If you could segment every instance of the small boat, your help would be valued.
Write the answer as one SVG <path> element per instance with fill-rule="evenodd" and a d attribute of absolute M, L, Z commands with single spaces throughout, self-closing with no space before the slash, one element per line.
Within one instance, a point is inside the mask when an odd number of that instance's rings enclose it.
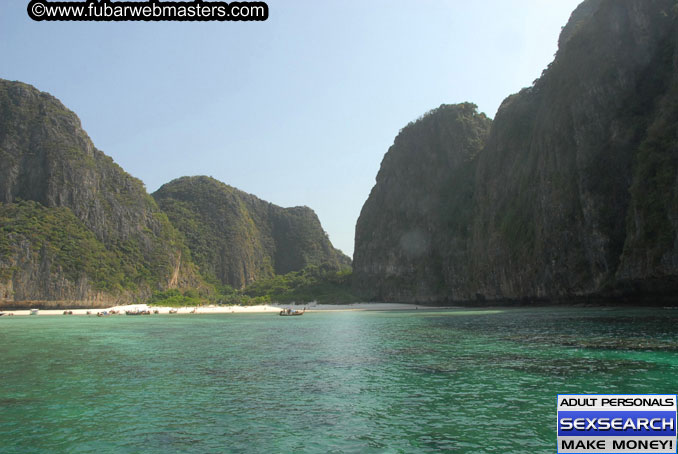
<path fill-rule="evenodd" d="M 134 316 L 137 315 L 151 315 L 151 314 L 150 310 L 137 310 L 133 311 L 125 311 L 125 314 Z"/>
<path fill-rule="evenodd" d="M 97 317 L 101 317 L 108 316 L 110 315 L 108 311 L 101 311 L 96 313 Z"/>
<path fill-rule="evenodd" d="M 170 309 L 169 312 L 169 314 L 176 314 L 178 313 L 178 309 Z"/>
<path fill-rule="evenodd" d="M 30 309 L 30 315 L 38 315 L 39 311 L 39 309 Z"/>
<path fill-rule="evenodd" d="M 280 311 L 279 315 L 282 316 L 300 316 L 304 314 L 305 312 L 305 308 L 301 311 L 297 310 L 293 310 L 289 308 Z"/>

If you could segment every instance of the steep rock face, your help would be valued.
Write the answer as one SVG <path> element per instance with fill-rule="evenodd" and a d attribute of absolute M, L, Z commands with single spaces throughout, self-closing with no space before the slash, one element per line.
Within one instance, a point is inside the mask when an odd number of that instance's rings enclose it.
<path fill-rule="evenodd" d="M 438 259 L 442 263 L 438 291 L 389 293 L 379 290 L 389 276 L 384 273 L 371 274 L 363 253 L 371 246 L 365 235 L 379 236 L 381 232 L 361 229 L 371 219 L 394 207 L 372 208 L 368 199 L 356 229 L 355 275 L 357 288 L 383 300 L 406 299 L 458 301 L 480 299 L 498 300 L 534 298 L 555 299 L 589 295 L 616 296 L 653 291 L 660 293 L 675 290 L 678 273 L 678 193 L 676 152 L 678 117 L 678 33 L 675 0 L 587 0 L 578 7 L 560 36 L 557 57 L 533 86 L 507 98 L 498 111 L 485 147 L 476 156 L 470 217 L 462 211 L 457 216 L 469 220 L 467 236 L 440 227 L 439 219 L 393 220 L 404 231 L 422 222 L 431 229 L 430 237 L 440 235 L 455 248 Z M 419 187 L 431 184 L 423 178 L 405 176 L 389 184 L 379 178 L 372 194 L 391 191 L 394 186 Z M 422 206 L 430 202 L 428 196 L 415 191 L 396 205 Z M 450 172 L 448 180 L 432 192 L 452 193 L 462 189 Z M 425 140 L 409 147 L 407 153 L 418 156 Z M 415 268 L 406 277 L 420 282 Z M 389 266 L 411 265 L 406 261 L 397 261 Z M 391 149 L 382 166 L 389 166 Z M 387 253 L 378 247 L 371 255 Z M 426 261 L 423 269 L 434 261 Z"/>
<path fill-rule="evenodd" d="M 107 156 L 96 148 L 81 127 L 79 119 L 55 98 L 26 84 L 0 80 L 0 212 L 3 216 L 0 264 L 0 297 L 9 305 L 25 300 L 44 301 L 82 301 L 108 303 L 145 297 L 154 289 L 200 284 L 180 236 L 144 189 L 143 184 L 125 172 Z M 73 236 L 83 241 L 73 242 Z"/>
<path fill-rule="evenodd" d="M 308 207 L 283 208 L 261 200 L 209 177 L 181 177 L 162 186 L 153 196 L 172 222 L 186 237 L 187 243 L 202 274 L 211 282 L 240 288 L 260 278 L 299 270 L 309 265 L 328 264 L 337 269 L 350 265 L 350 259 L 332 246 L 315 213 Z"/>
<path fill-rule="evenodd" d="M 451 267 L 461 267 L 452 277 L 463 274 L 468 260 L 467 245 L 474 190 L 474 176 L 477 156 L 483 147 L 492 122 L 483 114 L 478 114 L 474 104 L 456 105 L 443 105 L 402 129 L 383 160 L 376 184 L 363 208 L 356 227 L 354 274 L 357 286 L 372 297 L 387 300 L 438 300 L 447 298 L 446 275 Z"/>

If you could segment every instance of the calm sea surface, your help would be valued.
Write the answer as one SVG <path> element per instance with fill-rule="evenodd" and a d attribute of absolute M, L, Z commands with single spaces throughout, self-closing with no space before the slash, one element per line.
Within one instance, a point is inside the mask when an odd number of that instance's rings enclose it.
<path fill-rule="evenodd" d="M 0 453 L 7 453 L 408 453 L 443 452 L 466 453 L 555 453 L 556 393 L 676 393 L 678 389 L 678 310 L 592 309 L 566 309 L 308 313 L 301 317 L 281 317 L 270 314 L 248 314 L 126 317 L 42 316 L 0 318 Z"/>

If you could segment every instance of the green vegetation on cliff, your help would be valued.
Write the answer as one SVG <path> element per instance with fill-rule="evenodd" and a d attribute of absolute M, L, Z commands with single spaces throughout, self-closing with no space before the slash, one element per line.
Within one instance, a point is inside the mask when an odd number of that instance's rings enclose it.
<path fill-rule="evenodd" d="M 264 298 L 270 302 L 281 303 L 307 303 L 315 301 L 319 303 L 330 304 L 357 302 L 359 298 L 351 291 L 351 271 L 349 267 L 338 271 L 326 266 L 311 266 L 302 270 L 257 281 L 251 284 L 242 291 L 243 295 L 253 298 Z"/>
<path fill-rule="evenodd" d="M 103 305 L 117 302 L 143 299 L 156 289 L 202 287 L 202 280 L 197 274 L 181 236 L 145 190 L 142 182 L 126 173 L 109 157 L 94 147 L 75 114 L 63 106 L 57 99 L 26 84 L 0 80 L 0 202 L 2 206 L 2 272 L 0 276 L 0 298 L 6 302 L 28 300 L 65 300 L 90 301 Z"/>
<path fill-rule="evenodd" d="M 213 285 L 228 285 L 239 290 L 256 281 L 302 269 L 308 266 L 324 266 L 337 270 L 350 264 L 350 259 L 332 246 L 315 213 L 308 207 L 282 208 L 236 189 L 209 177 L 183 177 L 162 186 L 153 196 L 172 222 L 183 234 L 202 275 Z"/>
<path fill-rule="evenodd" d="M 135 288 L 137 282 L 144 280 L 152 273 L 144 264 L 131 261 L 122 254 L 108 251 L 68 208 L 47 208 L 34 201 L 21 201 L 13 204 L 0 203 L 0 278 L 4 281 L 12 279 L 14 272 L 19 272 L 19 262 L 13 259 L 18 256 L 21 261 L 45 263 L 56 268 L 66 279 L 75 282 L 84 277 L 89 278 L 95 290 L 110 291 Z"/>
<path fill-rule="evenodd" d="M 171 290 L 157 291 L 145 302 L 150 305 L 169 307 L 175 307 L 198 306 L 208 304 L 213 304 L 215 301 L 213 295 L 200 295 L 195 289 L 189 289 L 182 291 L 175 289 L 169 289 Z"/>
<path fill-rule="evenodd" d="M 225 305 L 244 305 L 279 304 L 296 303 L 300 304 L 315 302 L 323 304 L 333 304 L 357 302 L 361 299 L 351 291 L 351 269 L 347 268 L 338 271 L 327 266 L 310 266 L 302 270 L 260 279 L 241 290 L 236 290 L 229 286 L 217 286 L 217 291 L 212 294 L 202 294 L 192 289 L 181 291 L 174 289 L 155 293 L 147 302 L 152 305 L 176 307 L 193 306 L 210 304 Z"/>
<path fill-rule="evenodd" d="M 309 283 L 297 276 L 293 284 L 278 276 L 315 266 L 337 271 L 350 264 L 350 259 L 332 246 L 315 213 L 307 207 L 280 208 L 208 177 L 181 178 L 165 185 L 152 198 L 146 191 L 142 182 L 128 174 L 92 144 L 75 114 L 64 107 L 57 99 L 26 84 L 0 80 L 0 305 L 31 300 L 56 301 L 64 300 L 103 305 L 151 299 L 176 304 L 197 304 L 202 301 L 219 301 L 220 297 L 260 300 L 269 294 L 256 296 L 228 291 L 229 286 L 240 290 L 260 279 L 281 279 L 296 290 Z M 317 291 L 325 291 L 316 281 Z"/>

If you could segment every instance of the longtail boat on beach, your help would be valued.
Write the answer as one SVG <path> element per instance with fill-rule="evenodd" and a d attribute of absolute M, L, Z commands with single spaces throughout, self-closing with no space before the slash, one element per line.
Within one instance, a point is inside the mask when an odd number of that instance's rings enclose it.
<path fill-rule="evenodd" d="M 137 310 L 133 311 L 125 311 L 125 314 L 134 316 L 137 315 L 151 315 L 151 314 L 150 310 Z"/>
<path fill-rule="evenodd" d="M 300 316 L 304 314 L 305 312 L 305 308 L 301 311 L 297 310 L 293 310 L 289 308 L 280 311 L 279 315 L 282 316 Z"/>

